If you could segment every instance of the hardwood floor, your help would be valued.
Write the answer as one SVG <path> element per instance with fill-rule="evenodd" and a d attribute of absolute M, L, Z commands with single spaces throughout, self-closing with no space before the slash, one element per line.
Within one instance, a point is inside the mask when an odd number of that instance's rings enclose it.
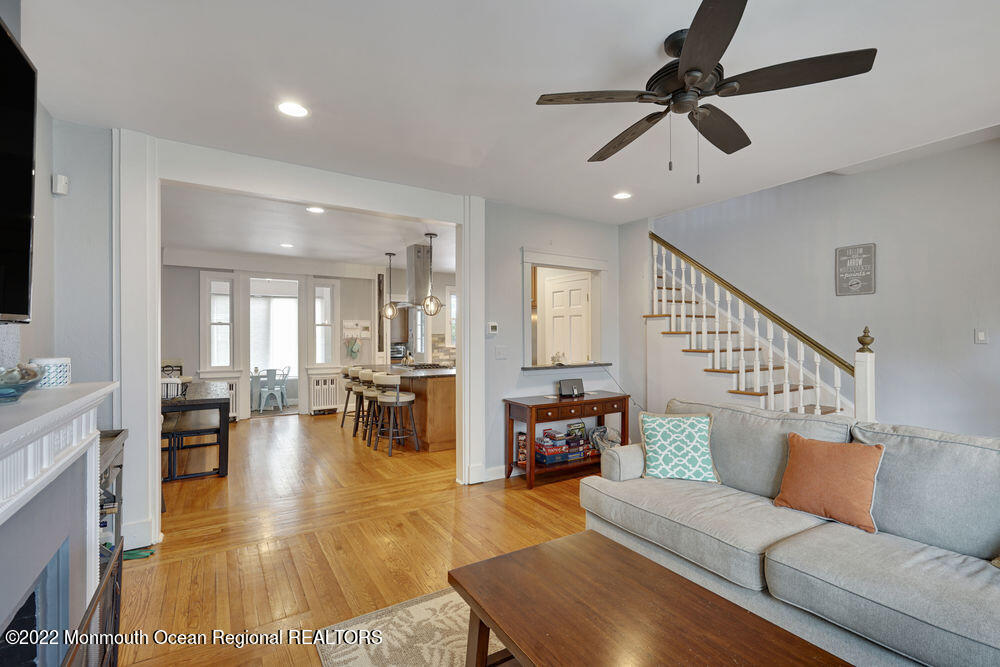
<path fill-rule="evenodd" d="M 584 518 L 578 502 L 579 479 L 551 478 L 527 492 L 522 477 L 465 487 L 455 484 L 455 451 L 423 452 L 396 449 L 391 460 L 382 448 L 375 453 L 340 427 L 340 415 L 308 417 L 288 416 L 243 421 L 231 427 L 230 475 L 165 483 L 164 540 L 151 558 L 125 564 L 121 632 L 165 630 L 169 632 L 262 631 L 291 628 L 317 629 L 448 586 L 448 569 L 584 530 Z M 320 664 L 313 646 L 171 646 L 151 645 L 121 647 L 122 664 L 165 665 L 259 665 Z M 192 451 L 182 464 L 211 467 L 209 449 Z"/>

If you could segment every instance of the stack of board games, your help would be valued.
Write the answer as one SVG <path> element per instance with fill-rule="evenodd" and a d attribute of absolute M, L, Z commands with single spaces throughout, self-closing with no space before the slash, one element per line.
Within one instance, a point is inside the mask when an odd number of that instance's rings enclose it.
<path fill-rule="evenodd" d="M 561 433 L 553 429 L 545 429 L 540 440 L 536 440 L 535 461 L 540 464 L 551 464 L 572 461 L 599 456 L 599 451 L 591 445 L 587 436 L 586 428 L 583 422 L 575 422 L 568 425 L 566 433 Z"/>

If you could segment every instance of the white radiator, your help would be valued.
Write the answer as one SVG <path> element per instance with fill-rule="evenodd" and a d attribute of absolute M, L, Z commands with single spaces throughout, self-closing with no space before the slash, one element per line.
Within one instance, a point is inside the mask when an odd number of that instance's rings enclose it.
<path fill-rule="evenodd" d="M 320 410 L 332 410 L 338 408 L 337 381 L 337 376 L 333 375 L 326 376 L 310 376 L 310 411 L 314 413 Z"/>
<path fill-rule="evenodd" d="M 237 420 L 237 399 L 239 383 L 236 381 L 229 381 L 228 384 L 230 404 L 230 409 L 229 416 L 231 420 Z"/>

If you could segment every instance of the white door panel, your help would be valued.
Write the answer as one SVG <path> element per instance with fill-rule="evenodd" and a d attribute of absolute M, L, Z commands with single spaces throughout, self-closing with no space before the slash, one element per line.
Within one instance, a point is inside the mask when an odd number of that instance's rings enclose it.
<path fill-rule="evenodd" d="M 542 287 L 542 300 L 546 306 L 539 315 L 542 319 L 542 327 L 543 343 L 540 347 L 543 353 L 539 357 L 539 363 L 549 363 L 552 356 L 559 352 L 565 355 L 567 363 L 584 362 L 590 360 L 590 302 L 591 278 L 589 272 L 558 273 L 545 278 Z"/>

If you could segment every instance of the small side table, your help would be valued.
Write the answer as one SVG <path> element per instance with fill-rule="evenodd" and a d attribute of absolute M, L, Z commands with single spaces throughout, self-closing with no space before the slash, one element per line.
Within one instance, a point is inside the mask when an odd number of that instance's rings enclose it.
<path fill-rule="evenodd" d="M 607 414 L 621 414 L 621 436 L 623 445 L 628 445 L 629 395 L 600 390 L 586 392 L 580 397 L 534 396 L 504 399 L 506 418 L 505 445 L 506 478 L 510 478 L 514 466 L 525 468 L 528 489 L 532 489 L 536 475 L 589 466 L 599 463 L 601 458 L 597 457 L 546 465 L 535 463 L 535 426 L 540 423 L 581 419 L 585 417 L 596 417 L 598 425 L 603 425 Z M 515 422 L 526 423 L 528 454 L 526 463 L 518 463 L 516 457 L 516 437 Z"/>

